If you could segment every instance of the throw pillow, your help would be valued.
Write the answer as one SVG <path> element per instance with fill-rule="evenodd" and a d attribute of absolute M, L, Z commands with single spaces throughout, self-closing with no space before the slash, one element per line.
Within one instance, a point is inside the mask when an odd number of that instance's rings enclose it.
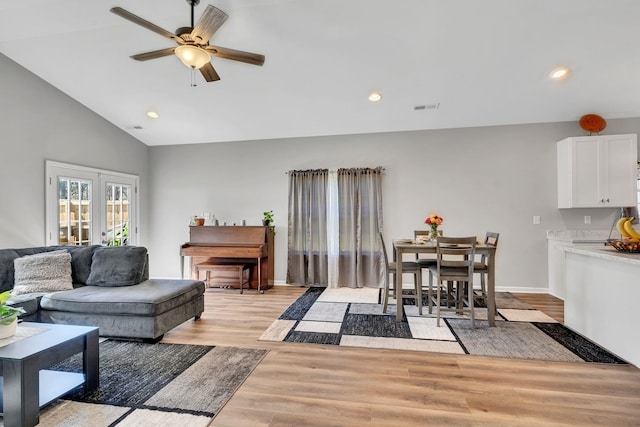
<path fill-rule="evenodd" d="M 15 278 L 15 284 L 11 295 L 17 295 L 40 292 L 53 292 L 73 289 L 71 270 L 71 256 L 65 249 L 20 257 L 14 260 Z"/>
<path fill-rule="evenodd" d="M 13 288 L 15 282 L 14 267 L 14 260 L 19 257 L 16 251 L 11 249 L 2 249 L 0 252 L 0 292 L 4 292 Z"/>
<path fill-rule="evenodd" d="M 118 286 L 130 286 L 141 282 L 144 274 L 147 260 L 147 251 L 146 247 L 126 246 L 119 247 L 100 247 L 95 250 L 93 255 L 90 273 L 86 285 L 111 287 Z"/>

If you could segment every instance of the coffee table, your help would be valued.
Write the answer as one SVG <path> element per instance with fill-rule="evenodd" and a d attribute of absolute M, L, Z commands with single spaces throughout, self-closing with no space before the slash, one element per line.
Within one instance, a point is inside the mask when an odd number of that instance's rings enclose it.
<path fill-rule="evenodd" d="M 39 409 L 84 383 L 87 390 L 94 390 L 99 384 L 99 365 L 98 328 L 94 327 L 22 322 L 18 327 L 28 327 L 44 329 L 44 331 L 0 348 L 0 403 L 0 410 L 3 414 L 5 427 L 22 426 L 33 426 L 39 423 Z M 78 353 L 83 353 L 83 373 L 74 373 L 48 370 L 45 369 Z"/>

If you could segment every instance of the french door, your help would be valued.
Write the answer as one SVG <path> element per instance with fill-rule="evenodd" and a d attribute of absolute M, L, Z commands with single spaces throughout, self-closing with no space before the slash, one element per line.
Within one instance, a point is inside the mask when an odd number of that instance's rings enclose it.
<path fill-rule="evenodd" d="M 137 234 L 138 176 L 50 161 L 46 161 L 46 245 L 70 245 L 85 246 L 97 244 L 112 246 L 133 245 L 137 244 Z"/>

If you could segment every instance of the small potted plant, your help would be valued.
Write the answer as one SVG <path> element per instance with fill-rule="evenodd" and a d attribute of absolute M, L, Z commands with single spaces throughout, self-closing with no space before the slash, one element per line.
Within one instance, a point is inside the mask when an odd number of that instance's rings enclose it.
<path fill-rule="evenodd" d="M 273 215 L 273 211 L 271 210 L 269 211 L 267 211 L 263 212 L 263 218 L 262 222 L 264 226 L 272 226 L 274 221 Z"/>
<path fill-rule="evenodd" d="M 15 334 L 19 315 L 25 313 L 22 308 L 7 307 L 5 304 L 11 295 L 11 291 L 0 293 L 0 339 L 7 338 Z"/>
<path fill-rule="evenodd" d="M 275 228 L 274 224 L 273 211 L 271 210 L 263 212 L 263 218 L 262 222 L 264 226 L 267 226 L 270 231 L 275 235 Z"/>

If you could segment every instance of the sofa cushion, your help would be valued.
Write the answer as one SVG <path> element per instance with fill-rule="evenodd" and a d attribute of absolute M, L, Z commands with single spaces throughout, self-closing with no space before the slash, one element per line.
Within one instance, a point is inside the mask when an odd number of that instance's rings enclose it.
<path fill-rule="evenodd" d="M 14 280 L 14 260 L 19 257 L 18 253 L 12 249 L 4 249 L 0 251 L 0 292 L 4 292 L 13 288 Z"/>
<path fill-rule="evenodd" d="M 10 297 L 6 304 L 8 306 L 19 308 L 21 308 L 26 312 L 18 317 L 22 317 L 28 316 L 37 313 L 39 306 L 40 299 L 47 293 L 31 293 L 29 294 L 23 294 Z"/>
<path fill-rule="evenodd" d="M 121 247 L 99 247 L 95 249 L 92 259 L 91 271 L 86 282 L 87 285 L 94 286 L 118 287 L 135 285 L 143 280 L 147 258 L 147 249 L 143 247 L 129 246 L 123 246 Z"/>
<path fill-rule="evenodd" d="M 95 245 L 91 246 L 58 246 L 54 248 L 67 250 L 71 254 L 72 276 L 74 285 L 85 285 L 90 275 L 92 264 L 92 260 L 94 252 L 97 248 L 102 247 L 99 245 Z"/>
<path fill-rule="evenodd" d="M 66 250 L 61 250 L 25 256 L 14 259 L 15 279 L 15 284 L 11 295 L 28 294 L 38 292 L 52 292 L 73 289 L 71 271 L 71 256 Z"/>
<path fill-rule="evenodd" d="M 201 296 L 204 292 L 205 286 L 202 281 L 190 280 L 150 279 L 136 285 L 124 287 L 85 286 L 68 291 L 52 293 L 44 296 L 41 301 L 41 307 L 46 310 L 92 314 L 123 315 L 156 316 L 188 302 Z"/>

